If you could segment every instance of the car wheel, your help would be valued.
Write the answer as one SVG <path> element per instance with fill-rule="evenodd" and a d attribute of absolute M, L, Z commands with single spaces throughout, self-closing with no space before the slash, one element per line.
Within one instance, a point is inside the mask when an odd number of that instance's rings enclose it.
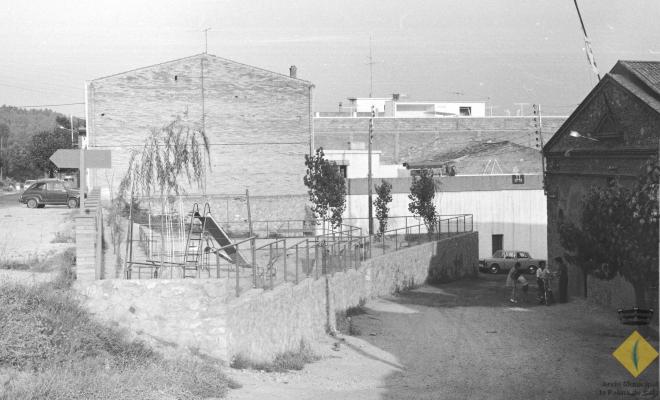
<path fill-rule="evenodd" d="M 67 201 L 68 208 L 74 208 L 78 207 L 78 203 L 77 199 L 73 198 L 72 198 Z"/>
<path fill-rule="evenodd" d="M 37 208 L 38 204 L 37 200 L 35 199 L 29 199 L 27 202 L 27 207 L 30 208 Z"/>
<path fill-rule="evenodd" d="M 532 265 L 528 267 L 528 272 L 531 274 L 535 274 L 537 269 L 537 267 L 533 265 Z"/>
<path fill-rule="evenodd" d="M 493 264 L 489 267 L 489 271 L 493 274 L 495 274 L 499 273 L 500 269 L 499 265 L 497 264 Z"/>

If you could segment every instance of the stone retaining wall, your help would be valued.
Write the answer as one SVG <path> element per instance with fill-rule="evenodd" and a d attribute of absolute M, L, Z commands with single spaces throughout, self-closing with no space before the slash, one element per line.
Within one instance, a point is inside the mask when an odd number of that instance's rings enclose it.
<path fill-rule="evenodd" d="M 333 274 L 319 279 L 307 278 L 296 285 L 285 283 L 272 290 L 253 289 L 236 298 L 231 290 L 231 282 L 223 280 L 148 280 L 138 281 L 116 280 L 97 281 L 78 287 L 81 298 L 88 309 L 98 317 L 128 331 L 160 349 L 184 350 L 202 353 L 228 362 L 238 354 L 255 361 L 269 361 L 278 353 L 299 348 L 301 340 L 311 344 L 336 326 L 335 313 L 361 304 L 367 299 L 399 292 L 425 283 L 429 277 L 433 281 L 458 279 L 476 275 L 478 247 L 477 232 L 470 232 L 436 242 L 431 242 L 375 257 L 362 263 L 358 269 Z"/>

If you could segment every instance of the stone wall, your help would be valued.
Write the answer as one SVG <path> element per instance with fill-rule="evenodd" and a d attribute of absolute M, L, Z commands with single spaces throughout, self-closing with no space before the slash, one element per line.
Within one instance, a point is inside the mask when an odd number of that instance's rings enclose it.
<path fill-rule="evenodd" d="M 114 327 L 126 330 L 132 338 L 141 340 L 165 353 L 182 351 L 196 351 L 221 359 L 226 359 L 227 349 L 226 345 L 227 297 L 232 294 L 227 281 L 217 280 L 180 279 L 176 280 L 99 280 L 89 283 L 76 282 L 76 286 L 81 299 L 88 310 L 96 317 Z"/>
<path fill-rule="evenodd" d="M 434 280 L 447 280 L 476 275 L 477 261 L 477 232 L 471 232 L 441 241 L 424 244 L 373 258 L 364 262 L 358 270 L 349 270 L 318 279 L 306 278 L 297 285 L 286 283 L 268 291 L 257 289 L 251 290 L 236 298 L 231 290 L 231 283 L 221 280 L 145 280 L 139 281 L 107 280 L 78 285 L 80 296 L 86 306 L 94 315 L 116 327 L 127 329 L 134 337 L 142 339 L 160 349 L 175 351 L 197 351 L 228 362 L 238 353 L 255 361 L 270 361 L 276 354 L 290 350 L 297 350 L 302 339 L 310 344 L 336 326 L 335 313 L 358 305 L 366 299 L 396 293 L 424 283 L 430 274 Z"/>

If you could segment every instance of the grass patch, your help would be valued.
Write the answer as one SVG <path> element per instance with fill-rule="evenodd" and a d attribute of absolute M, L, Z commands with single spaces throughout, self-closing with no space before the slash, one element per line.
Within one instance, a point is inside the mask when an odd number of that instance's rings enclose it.
<path fill-rule="evenodd" d="M 140 342 L 128 342 L 124 334 L 95 322 L 79 304 L 70 288 L 73 278 L 70 270 L 62 269 L 59 278 L 48 284 L 26 286 L 7 284 L 0 286 L 0 385 L 3 399 L 88 399 L 92 398 L 113 399 L 199 399 L 224 396 L 228 388 L 237 386 L 226 378 L 217 362 L 197 357 L 188 357 L 171 360 L 165 359 Z"/>
<path fill-rule="evenodd" d="M 241 353 L 233 357 L 230 367 L 237 369 L 250 369 L 268 372 L 284 372 L 292 370 L 302 370 L 305 365 L 319 360 L 321 358 L 315 354 L 307 343 L 301 340 L 299 349 L 295 351 L 288 351 L 277 355 L 272 362 L 264 363 L 257 363 L 250 360 Z"/>

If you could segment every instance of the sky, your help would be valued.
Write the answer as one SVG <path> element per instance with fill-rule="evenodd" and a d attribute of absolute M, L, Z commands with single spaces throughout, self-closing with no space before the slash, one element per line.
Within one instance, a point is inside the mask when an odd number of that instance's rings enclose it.
<path fill-rule="evenodd" d="M 568 115 L 597 82 L 584 53 L 584 39 L 573 0 L 343 0 L 323 1 L 225 0 L 93 1 L 53 0 L 3 1 L 0 7 L 3 16 L 0 30 L 0 104 L 16 106 L 49 105 L 84 102 L 84 81 L 205 52 L 204 28 L 208 28 L 208 53 L 288 75 L 290 64 L 298 67 L 298 77 L 315 83 L 314 111 L 334 111 L 349 97 L 388 97 L 397 92 L 412 101 L 486 101 L 494 115 L 530 114 L 532 103 L 541 104 L 544 115 Z M 577 0 L 601 75 L 610 70 L 618 59 L 660 61 L 660 0 Z M 84 104 L 43 107 L 64 113 L 84 117 Z M 369 56 L 371 49 L 373 65 L 370 75 Z"/>

